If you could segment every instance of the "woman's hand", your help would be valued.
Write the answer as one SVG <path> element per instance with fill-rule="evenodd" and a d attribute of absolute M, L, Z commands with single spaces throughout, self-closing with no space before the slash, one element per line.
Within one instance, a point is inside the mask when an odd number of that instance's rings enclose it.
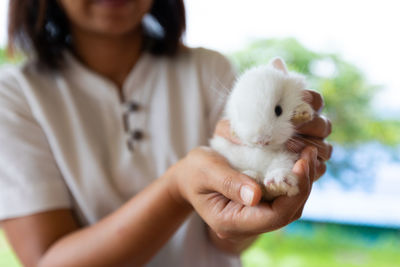
<path fill-rule="evenodd" d="M 196 198 L 196 202 L 205 205 L 193 205 L 196 210 L 210 226 L 210 237 L 217 246 L 232 252 L 237 252 L 249 245 L 259 233 L 275 230 L 284 226 L 300 217 L 311 189 L 312 183 L 324 174 L 326 170 L 325 161 L 330 158 L 332 151 L 332 146 L 323 140 L 331 133 L 331 124 L 329 120 L 319 114 L 323 107 L 323 100 L 320 94 L 314 91 L 307 90 L 304 94 L 304 100 L 309 103 L 315 111 L 313 120 L 296 127 L 296 134 L 287 144 L 288 149 L 300 155 L 300 160 L 296 162 L 292 171 L 298 175 L 300 193 L 294 197 L 280 196 L 271 203 L 259 203 L 262 193 L 252 180 L 247 180 L 248 177 L 236 172 L 232 171 L 226 161 L 209 151 L 198 151 L 194 153 L 208 153 L 208 156 L 213 158 L 209 168 L 204 168 L 203 176 L 211 175 L 216 183 L 220 183 L 221 187 L 215 187 L 215 191 L 206 190 L 200 191 L 203 195 Z M 236 144 L 241 144 L 240 140 L 232 134 L 228 120 L 221 120 L 217 125 L 214 134 L 221 136 Z M 250 202 L 240 197 L 240 180 L 254 189 Z M 221 173 L 215 172 L 218 168 L 222 168 L 226 171 L 225 176 Z M 208 157 L 203 154 L 204 159 L 196 161 L 200 163 Z M 225 191 L 220 189 L 225 187 Z"/>
<path fill-rule="evenodd" d="M 312 181 L 317 175 L 317 150 L 308 146 L 301 154 L 301 158 L 296 163 L 292 170 L 299 176 L 299 194 L 293 197 L 281 196 L 275 199 L 272 203 L 260 202 L 262 193 L 258 184 L 251 178 L 233 169 L 223 157 L 207 148 L 198 148 L 189 153 L 186 157 L 171 168 L 170 173 L 175 187 L 184 202 L 190 203 L 193 207 L 215 233 L 218 238 L 234 242 L 248 239 L 258 234 L 271 231 L 282 227 L 299 218 L 302 212 L 305 202 L 309 195 L 311 189 Z"/>

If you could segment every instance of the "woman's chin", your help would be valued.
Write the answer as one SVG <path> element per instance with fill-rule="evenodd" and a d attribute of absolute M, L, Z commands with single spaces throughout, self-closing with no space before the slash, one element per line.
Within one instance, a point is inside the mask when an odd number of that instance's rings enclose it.
<path fill-rule="evenodd" d="M 93 32 L 95 32 L 101 36 L 117 37 L 126 36 L 136 32 L 137 27 L 129 25 L 127 25 L 123 23 L 113 22 L 108 22 L 104 21 L 98 24 L 95 31 Z"/>
<path fill-rule="evenodd" d="M 146 3 L 146 1 L 124 0 L 94 0 L 92 8 L 92 19 L 95 24 L 96 31 L 99 33 L 114 35 L 119 35 L 128 34 L 132 32 L 136 29 L 141 27 L 138 27 L 141 23 L 142 18 L 148 10 Z"/>

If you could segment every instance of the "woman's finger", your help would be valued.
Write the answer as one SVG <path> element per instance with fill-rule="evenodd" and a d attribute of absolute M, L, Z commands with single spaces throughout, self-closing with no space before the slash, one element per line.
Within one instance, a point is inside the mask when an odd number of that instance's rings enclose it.
<path fill-rule="evenodd" d="M 323 159 L 321 160 L 326 161 L 330 159 L 332 152 L 333 148 L 332 145 L 321 139 L 317 138 L 308 137 L 304 137 L 299 135 L 299 136 L 292 137 L 286 144 L 286 148 L 287 147 L 289 151 L 291 151 L 295 153 L 299 153 L 307 146 L 313 146 L 317 148 L 318 152 L 318 158 Z"/>
<path fill-rule="evenodd" d="M 309 173 L 309 177 L 310 181 L 313 181 L 314 177 L 315 177 L 317 172 L 318 158 L 318 150 L 313 146 L 308 146 L 301 152 L 300 157 L 300 159 L 305 159 L 308 165 Z M 310 188 L 309 186 L 308 190 L 311 191 L 311 189 L 312 183 L 309 183 Z M 301 175 L 307 175 L 302 173 L 300 174 L 297 175 Z"/>
<path fill-rule="evenodd" d="M 236 202 L 244 205 L 251 206 L 256 205 L 261 199 L 262 192 L 260 187 L 255 180 L 231 168 L 228 164 L 224 165 L 220 165 L 216 166 L 215 165 L 204 171 L 207 172 L 207 176 L 211 178 L 206 180 L 206 186 L 210 191 L 215 191 L 223 195 L 227 198 Z"/>
<path fill-rule="evenodd" d="M 304 101 L 305 101 L 310 104 L 315 111 L 319 113 L 323 108 L 324 106 L 324 102 L 322 97 L 321 94 L 315 91 L 311 90 L 304 90 L 303 97 Z"/>
<path fill-rule="evenodd" d="M 330 135 L 332 130 L 332 126 L 330 120 L 323 116 L 317 115 L 309 122 L 305 123 L 300 126 L 296 128 L 296 133 L 309 136 L 321 138 L 325 138 Z"/>

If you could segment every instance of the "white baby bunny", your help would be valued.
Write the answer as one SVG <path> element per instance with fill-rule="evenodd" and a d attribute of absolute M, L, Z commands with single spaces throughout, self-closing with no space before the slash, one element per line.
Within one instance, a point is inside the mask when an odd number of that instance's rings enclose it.
<path fill-rule="evenodd" d="M 304 77 L 299 74 L 287 71 L 284 61 L 280 58 L 275 58 L 267 65 L 256 67 L 247 71 L 238 79 L 229 96 L 225 108 L 225 118 L 230 121 L 232 134 L 240 140 L 242 145 L 235 144 L 221 137 L 216 136 L 210 140 L 211 147 L 226 158 L 233 167 L 256 180 L 261 184 L 265 185 L 263 195 L 264 199 L 270 200 L 280 195 L 294 196 L 298 193 L 298 178 L 291 170 L 298 156 L 286 149 L 285 143 L 294 133 L 293 121 L 307 121 L 312 119 L 313 113 L 311 106 L 302 100 L 302 91 L 306 86 Z"/>

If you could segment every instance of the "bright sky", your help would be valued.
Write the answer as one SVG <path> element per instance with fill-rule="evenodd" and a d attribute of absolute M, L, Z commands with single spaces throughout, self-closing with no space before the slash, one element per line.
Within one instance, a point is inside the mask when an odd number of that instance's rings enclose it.
<path fill-rule="evenodd" d="M 316 51 L 327 52 L 339 52 L 346 59 L 360 67 L 366 74 L 370 81 L 377 84 L 383 85 L 385 89 L 375 103 L 380 111 L 386 111 L 400 118 L 400 78 L 398 74 L 400 59 L 400 36 L 399 32 L 400 18 L 398 11 L 400 10 L 400 2 L 389 0 L 341 0 L 331 1 L 309 0 L 282 0 L 276 1 L 254 0 L 186 0 L 188 20 L 187 44 L 195 46 L 204 46 L 225 52 L 239 49 L 245 44 L 256 38 L 294 37 L 301 41 L 305 46 Z"/>
<path fill-rule="evenodd" d="M 228 52 L 239 49 L 252 40 L 258 38 L 295 37 L 310 49 L 323 52 L 339 52 L 346 59 L 354 63 L 364 71 L 371 82 L 384 86 L 384 90 L 375 102 L 380 111 L 400 118 L 400 80 L 398 73 L 400 58 L 400 36 L 398 27 L 400 23 L 400 17 L 397 13 L 400 9 L 400 2 L 391 0 L 341 0 L 331 1 L 309 0 L 282 0 L 276 1 L 254 0 L 185 0 L 186 4 L 188 20 L 188 29 L 186 37 L 187 44 L 194 46 L 204 46 L 224 52 Z M 4 45 L 6 41 L 6 28 L 7 6 L 8 0 L 0 0 L 0 45 Z"/>

